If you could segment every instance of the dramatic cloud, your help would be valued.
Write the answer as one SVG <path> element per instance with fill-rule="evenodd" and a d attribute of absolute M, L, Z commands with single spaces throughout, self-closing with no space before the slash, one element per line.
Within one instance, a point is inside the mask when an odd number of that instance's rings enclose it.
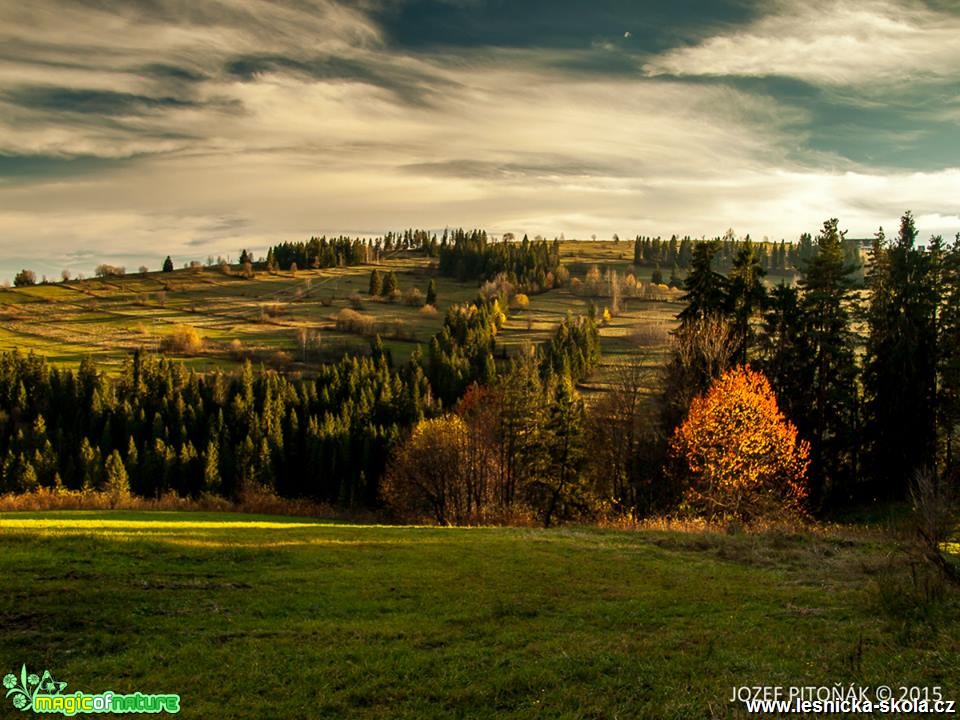
<path fill-rule="evenodd" d="M 777 5 L 769 16 L 716 20 L 718 3 L 707 3 L 699 23 L 665 25 L 665 10 L 642 12 L 602 0 L 589 7 L 566 0 L 555 6 L 577 17 L 543 17 L 549 42 L 516 31 L 508 7 L 498 3 L 388 0 L 344 4 L 326 0 L 219 2 L 41 0 L 0 6 L 0 218 L 1 276 L 24 264 L 55 276 L 61 266 L 90 272 L 93 251 L 98 261 L 154 265 L 168 252 L 183 260 L 263 249 L 270 243 L 325 232 L 377 233 L 400 227 L 482 226 L 492 230 L 575 236 L 646 233 L 717 234 L 732 226 L 739 232 L 791 238 L 835 215 L 856 235 L 867 235 L 912 207 L 924 232 L 956 232 L 960 159 L 947 139 L 955 126 L 959 97 L 948 85 L 958 67 L 956 46 L 945 39 L 958 17 L 915 5 Z M 921 77 L 931 89 L 882 90 L 885 82 Z M 799 77 L 799 85 L 744 77 L 769 75 Z M 677 38 L 674 49 L 661 47 L 665 38 Z"/>

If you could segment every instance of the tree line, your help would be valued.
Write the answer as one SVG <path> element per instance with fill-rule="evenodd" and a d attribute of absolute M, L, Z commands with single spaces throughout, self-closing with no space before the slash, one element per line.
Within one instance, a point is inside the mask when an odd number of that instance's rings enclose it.
<path fill-rule="evenodd" d="M 654 266 L 662 278 L 662 269 L 671 269 L 671 278 L 679 278 L 681 270 L 686 271 L 691 267 L 695 248 L 700 243 L 707 242 L 718 244 L 712 260 L 714 269 L 724 273 L 732 269 L 735 260 L 742 248 L 748 245 L 752 247 L 758 263 L 764 271 L 774 274 L 788 274 L 797 273 L 813 258 L 817 250 L 815 241 L 810 233 L 802 233 L 797 242 L 752 241 L 749 235 L 742 239 L 737 239 L 731 230 L 722 237 L 711 240 L 692 239 L 689 235 L 679 239 L 675 234 L 668 240 L 659 237 L 637 236 L 634 243 L 633 265 L 639 266 Z M 842 241 L 843 251 L 848 263 L 856 269 L 860 268 L 861 241 L 844 237 Z"/>
<path fill-rule="evenodd" d="M 902 217 L 897 237 L 888 240 L 881 228 L 870 249 L 863 292 L 856 288 L 843 234 L 836 219 L 827 220 L 815 240 L 815 252 L 802 264 L 797 286 L 782 283 L 768 291 L 755 244 L 745 243 L 738 249 L 726 276 L 716 270 L 715 257 L 722 247 L 719 241 L 695 244 L 685 285 L 687 305 L 679 315 L 681 322 L 666 373 L 661 422 L 666 431 L 682 422 L 693 397 L 701 394 L 730 367 L 748 365 L 766 375 L 782 409 L 810 445 L 809 508 L 822 513 L 853 503 L 905 499 L 917 472 L 956 477 L 955 436 L 960 414 L 960 310 L 960 234 L 949 247 L 939 235 L 918 246 L 914 219 L 909 212 Z"/>
<path fill-rule="evenodd" d="M 28 492 L 41 486 L 153 497 L 171 493 L 194 498 L 206 493 L 238 498 L 248 488 L 265 489 L 284 497 L 307 498 L 346 507 L 379 508 L 385 497 L 383 483 L 390 457 L 421 421 L 440 418 L 455 407 L 470 386 L 505 387 L 523 364 L 494 360 L 496 336 L 505 319 L 497 298 L 450 307 L 443 328 L 424 354 L 417 350 L 410 361 L 396 368 L 378 337 L 373 340 L 369 356 L 344 357 L 340 362 L 317 366 L 314 377 L 295 379 L 245 363 L 239 373 L 195 373 L 168 359 L 137 350 L 114 379 L 102 373 L 86 358 L 76 371 L 49 366 L 41 357 L 14 352 L 0 355 L 0 487 L 5 492 Z M 549 346 L 524 350 L 525 362 L 535 362 L 538 381 L 555 387 L 589 371 L 599 354 L 596 324 L 589 318 L 569 318 L 562 322 Z M 553 394 L 545 407 L 570 397 Z"/>
<path fill-rule="evenodd" d="M 438 249 L 440 274 L 462 281 L 466 280 L 489 281 L 501 274 L 512 284 L 525 293 L 536 293 L 560 285 L 560 245 L 558 239 L 551 242 L 542 239 L 532 241 L 525 235 L 520 242 L 494 242 L 489 239 L 487 233 L 481 230 L 466 231 L 459 229 L 449 234 L 445 232 Z"/>

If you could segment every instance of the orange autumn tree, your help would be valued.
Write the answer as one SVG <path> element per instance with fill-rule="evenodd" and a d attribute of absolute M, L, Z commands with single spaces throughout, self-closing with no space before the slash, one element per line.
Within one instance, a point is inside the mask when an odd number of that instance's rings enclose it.
<path fill-rule="evenodd" d="M 744 367 L 738 367 L 727 371 L 711 385 L 707 392 L 693 400 L 686 419 L 675 431 L 671 443 L 672 466 L 677 477 L 686 487 L 684 498 L 687 506 L 699 514 L 716 519 L 722 518 L 746 521 L 760 516 L 801 512 L 807 493 L 806 475 L 809 462 L 809 443 L 798 439 L 796 427 L 780 412 L 770 384 L 763 374 Z"/>

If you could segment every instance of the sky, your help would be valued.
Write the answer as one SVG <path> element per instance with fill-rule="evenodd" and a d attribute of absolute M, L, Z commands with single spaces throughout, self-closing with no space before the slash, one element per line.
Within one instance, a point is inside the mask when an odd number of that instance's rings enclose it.
<path fill-rule="evenodd" d="M 954 0 L 270 0 L 0 0 L 0 279 L 25 266 L 55 279 L 63 269 L 89 274 L 99 262 L 157 269 L 166 254 L 182 262 L 238 255 L 243 247 L 262 255 L 270 244 L 322 234 L 376 234 L 398 228 L 484 227 L 490 232 L 585 238 L 645 235 L 717 236 L 732 228 L 739 236 L 791 240 L 835 216 L 852 237 L 870 237 L 881 225 L 892 234 L 903 211 L 912 209 L 922 236 L 960 232 L 960 4 Z"/>

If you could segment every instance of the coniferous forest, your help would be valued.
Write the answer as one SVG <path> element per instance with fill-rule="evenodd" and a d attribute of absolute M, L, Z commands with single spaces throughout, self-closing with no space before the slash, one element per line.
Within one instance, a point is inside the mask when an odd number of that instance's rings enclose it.
<path fill-rule="evenodd" d="M 681 258 L 688 270 L 667 363 L 652 373 L 626 368 L 616 388 L 587 403 L 578 388 L 600 359 L 598 310 L 563 320 L 548 342 L 506 356 L 497 345 L 509 298 L 495 293 L 448 308 L 440 331 L 406 362 L 397 364 L 376 336 L 367 354 L 318 365 L 308 377 L 291 377 L 247 362 L 238 373 L 188 371 L 181 363 L 144 351 L 133 352 L 118 375 L 104 374 L 88 358 L 76 369 L 51 367 L 40 356 L 6 353 L 0 359 L 0 483 L 9 494 L 43 487 L 123 495 L 237 498 L 250 488 L 355 509 L 377 510 L 449 523 L 530 516 L 544 523 L 624 514 L 635 517 L 683 511 L 722 517 L 767 512 L 728 493 L 718 459 L 700 461 L 694 429 L 702 419 L 690 408 L 724 377 L 728 395 L 760 398 L 750 412 L 775 418 L 777 437 L 796 437 L 782 455 L 797 451 L 794 486 L 756 484 L 743 492 L 782 498 L 773 505 L 820 517 L 870 502 L 905 500 L 918 473 L 956 479 L 956 435 L 960 412 L 960 241 L 919 244 L 913 218 L 906 213 L 894 238 L 878 233 L 866 255 L 862 282 L 837 219 L 827 221 L 815 238 L 805 236 L 783 256 L 799 266 L 796 284 L 766 282 L 767 268 L 783 268 L 779 246 L 732 240 L 660 242 L 637 237 L 634 260 Z M 547 290 L 560 266 L 557 241 L 490 242 L 482 231 L 456 231 L 437 239 L 420 230 L 374 240 L 319 240 L 271 247 L 267 263 L 321 265 L 363 263 L 370 254 L 399 249 L 435 255 L 441 273 L 481 281 L 507 277 L 521 288 Z M 739 387 L 726 376 L 740 366 L 761 374 L 761 381 L 742 376 Z M 758 424 L 749 418 L 729 420 L 741 430 Z"/>

